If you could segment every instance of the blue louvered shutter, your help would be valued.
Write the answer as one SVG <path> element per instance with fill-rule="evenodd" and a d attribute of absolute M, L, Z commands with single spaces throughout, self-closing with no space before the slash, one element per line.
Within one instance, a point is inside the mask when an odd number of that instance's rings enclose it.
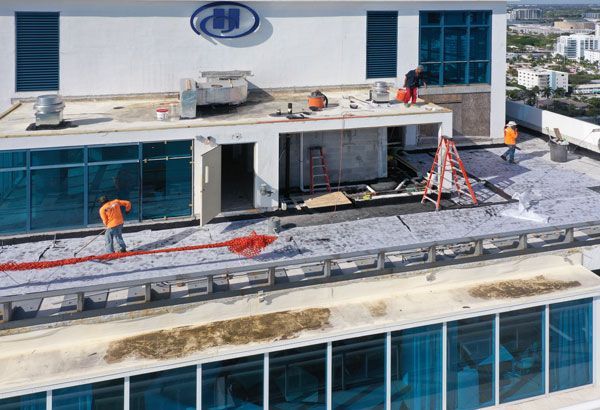
<path fill-rule="evenodd" d="M 53 91 L 59 89 L 59 13 L 51 12 L 15 12 L 16 26 L 16 91 Z"/>
<path fill-rule="evenodd" d="M 369 11 L 367 14 L 367 78 L 388 78 L 397 76 L 398 24 L 398 13 L 395 11 Z"/>

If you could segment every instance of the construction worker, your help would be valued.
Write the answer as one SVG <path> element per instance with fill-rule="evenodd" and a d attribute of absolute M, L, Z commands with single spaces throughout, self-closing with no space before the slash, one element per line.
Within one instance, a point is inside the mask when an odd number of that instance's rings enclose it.
<path fill-rule="evenodd" d="M 517 123 L 511 120 L 506 126 L 504 132 L 504 142 L 508 147 L 505 153 L 501 155 L 501 158 L 506 161 L 507 159 L 509 163 L 515 163 L 514 159 L 516 147 L 518 136 Z"/>
<path fill-rule="evenodd" d="M 406 90 L 404 98 L 404 103 L 405 107 L 411 107 L 411 98 L 414 105 L 417 101 L 418 93 L 418 88 L 423 85 L 427 88 L 427 84 L 424 80 L 424 68 L 421 64 L 415 69 L 410 71 L 405 75 L 404 86 Z"/>
<path fill-rule="evenodd" d="M 126 246 L 122 236 L 122 231 L 124 220 L 121 207 L 125 207 L 126 213 L 131 212 L 131 202 L 129 201 L 117 199 L 110 200 L 105 196 L 101 196 L 98 201 L 102 204 L 99 212 L 102 220 L 107 229 L 105 232 L 105 243 L 106 253 L 115 253 L 113 242 L 116 241 L 119 248 L 117 252 L 126 252 Z"/>

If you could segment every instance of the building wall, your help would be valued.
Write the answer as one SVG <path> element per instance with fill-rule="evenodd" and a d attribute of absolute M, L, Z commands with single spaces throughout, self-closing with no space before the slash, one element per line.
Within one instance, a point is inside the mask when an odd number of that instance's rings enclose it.
<path fill-rule="evenodd" d="M 397 10 L 399 46 L 398 59 L 398 76 L 401 82 L 404 74 L 418 64 L 419 10 L 446 10 L 455 9 L 492 10 L 492 104 L 495 108 L 490 128 L 500 127 L 504 121 L 504 88 L 506 13 L 504 1 L 475 1 L 418 3 L 406 1 L 386 2 L 246 2 L 262 16 L 261 26 L 255 34 L 238 39 L 218 40 L 201 37 L 193 32 L 189 23 L 190 16 L 200 4 L 195 2 L 108 0 L 103 2 L 67 0 L 54 1 L 6 0 L 0 6 L 0 40 L 4 45 L 0 51 L 0 107 L 5 107 L 10 99 L 36 95 L 15 92 L 15 36 L 14 11 L 60 11 L 60 93 L 66 96 L 171 92 L 178 90 L 179 79 L 187 77 L 197 78 L 199 70 L 226 70 L 237 69 L 252 70 L 251 86 L 265 88 L 363 84 L 369 82 L 366 77 L 366 11 L 371 10 Z M 389 82 L 397 82 L 398 78 L 388 78 Z"/>
<path fill-rule="evenodd" d="M 322 146 L 332 186 L 339 182 L 344 183 L 372 180 L 387 176 L 387 128 L 368 128 L 342 131 L 307 132 L 302 134 L 290 134 L 290 188 L 300 188 L 300 167 L 303 166 L 303 184 L 306 189 L 310 186 L 310 169 L 309 148 L 313 146 Z M 279 174 L 280 178 L 279 186 L 282 191 L 285 186 L 285 135 L 281 135 L 279 140 L 280 158 Z M 303 149 L 303 161 L 300 163 L 300 154 L 301 138 Z"/>
<path fill-rule="evenodd" d="M 427 101 L 452 110 L 453 112 L 453 127 L 455 135 L 483 136 L 490 136 L 499 135 L 497 128 L 491 129 L 489 125 L 491 117 L 491 99 L 489 93 L 477 93 L 463 94 L 459 93 L 451 94 L 439 94 L 427 95 L 422 97 Z"/>

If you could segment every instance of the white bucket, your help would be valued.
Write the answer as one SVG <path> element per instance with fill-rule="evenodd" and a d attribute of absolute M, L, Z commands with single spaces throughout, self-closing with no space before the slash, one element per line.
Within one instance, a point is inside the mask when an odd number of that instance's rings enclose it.
<path fill-rule="evenodd" d="M 167 121 L 169 118 L 169 110 L 166 108 L 157 108 L 156 111 L 157 120 L 162 121 Z"/>

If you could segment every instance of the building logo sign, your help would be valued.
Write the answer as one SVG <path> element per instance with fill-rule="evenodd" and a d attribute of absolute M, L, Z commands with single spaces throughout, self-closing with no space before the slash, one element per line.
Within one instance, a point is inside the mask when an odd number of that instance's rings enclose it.
<path fill-rule="evenodd" d="M 197 9 L 191 17 L 190 21 L 193 31 L 200 35 L 203 34 L 215 38 L 238 38 L 246 36 L 254 32 L 259 28 L 260 20 L 258 13 L 250 7 L 236 2 L 226 1 L 217 1 L 205 5 Z"/>

